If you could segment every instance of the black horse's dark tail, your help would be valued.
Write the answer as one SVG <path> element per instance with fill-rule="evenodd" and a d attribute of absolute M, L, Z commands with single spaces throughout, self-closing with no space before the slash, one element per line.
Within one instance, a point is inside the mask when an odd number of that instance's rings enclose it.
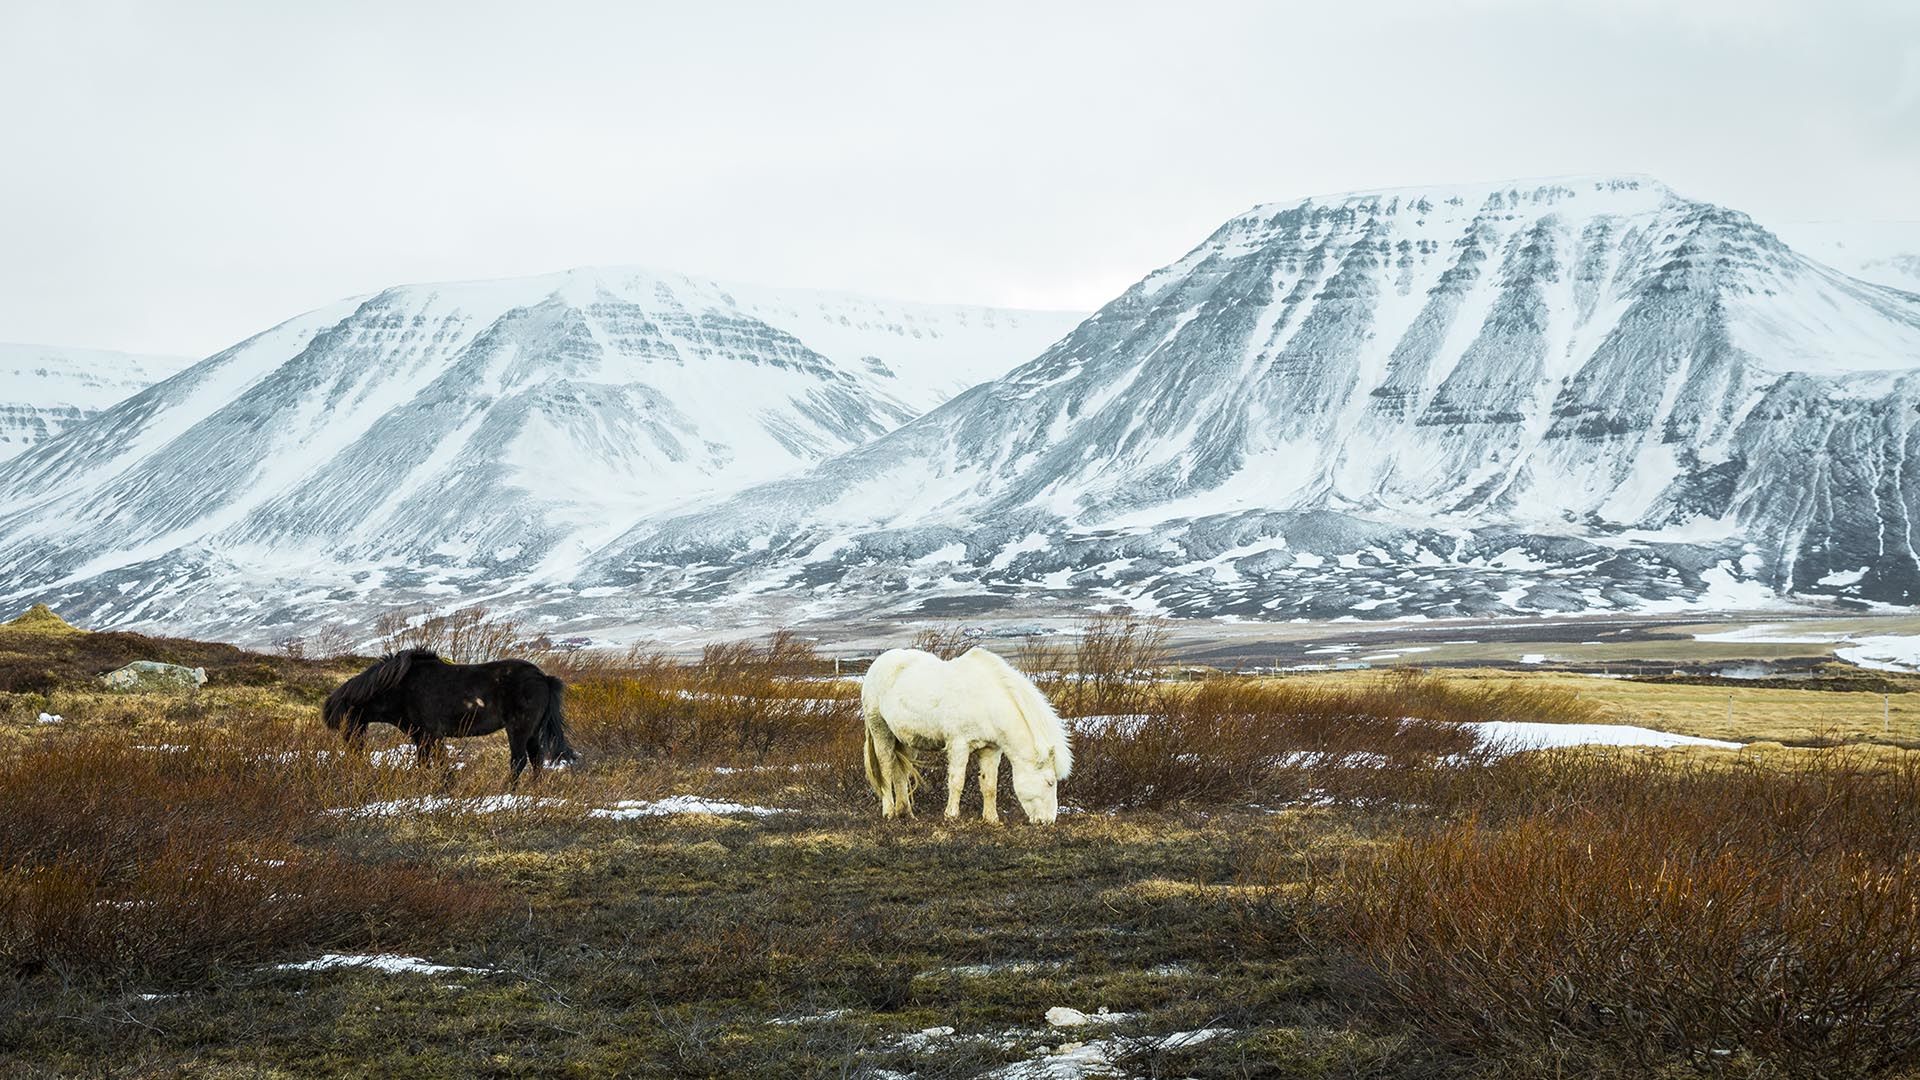
<path fill-rule="evenodd" d="M 566 686 L 559 678 L 544 675 L 549 691 L 546 706 L 539 721 L 538 740 L 543 754 L 548 762 L 572 762 L 577 760 L 577 754 L 567 739 L 563 701 Z"/>

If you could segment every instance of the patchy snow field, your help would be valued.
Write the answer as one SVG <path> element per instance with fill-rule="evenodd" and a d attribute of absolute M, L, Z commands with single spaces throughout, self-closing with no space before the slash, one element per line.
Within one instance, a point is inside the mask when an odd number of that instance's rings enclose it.
<path fill-rule="evenodd" d="M 1856 637 L 1851 646 L 1834 650 L 1840 658 L 1863 668 L 1899 672 L 1920 672 L 1920 636 L 1891 635 Z"/>

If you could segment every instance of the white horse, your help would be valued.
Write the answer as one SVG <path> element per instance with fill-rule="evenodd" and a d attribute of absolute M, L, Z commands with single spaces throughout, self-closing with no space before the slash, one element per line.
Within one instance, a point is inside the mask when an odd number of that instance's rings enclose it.
<path fill-rule="evenodd" d="M 1030 823 L 1050 824 L 1058 817 L 1057 784 L 1071 772 L 1072 756 L 1066 730 L 1045 697 L 1026 677 L 993 653 L 976 647 L 950 662 L 915 648 L 883 652 L 871 665 L 862 684 L 866 775 L 888 818 L 912 814 L 912 795 L 921 778 L 911 751 L 946 747 L 948 768 L 947 818 L 958 818 L 970 758 L 978 750 L 984 820 L 997 824 L 997 776 L 1003 750 L 1010 758 L 1015 791 Z"/>

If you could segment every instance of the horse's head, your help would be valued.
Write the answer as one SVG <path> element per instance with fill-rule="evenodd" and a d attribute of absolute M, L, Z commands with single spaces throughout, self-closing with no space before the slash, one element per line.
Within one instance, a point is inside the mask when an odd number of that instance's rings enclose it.
<path fill-rule="evenodd" d="M 1027 819 L 1034 824 L 1053 824 L 1058 815 L 1057 780 L 1055 767 L 1051 755 L 1038 762 L 1026 760 L 1022 755 L 1009 754 L 1014 789 Z"/>
<path fill-rule="evenodd" d="M 339 730 L 350 711 L 350 707 L 346 705 L 338 688 L 325 701 L 322 708 L 323 721 L 329 729 Z"/>
<path fill-rule="evenodd" d="M 390 655 L 337 687 L 327 698 L 322 709 L 323 720 L 329 728 L 341 730 L 351 741 L 372 721 L 386 719 L 388 697 L 396 691 L 416 661 L 438 661 L 437 656 L 426 650 L 408 650 Z"/>

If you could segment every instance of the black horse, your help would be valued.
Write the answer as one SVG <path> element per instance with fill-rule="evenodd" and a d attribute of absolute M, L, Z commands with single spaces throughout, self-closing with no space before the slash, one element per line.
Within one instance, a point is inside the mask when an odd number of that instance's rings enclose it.
<path fill-rule="evenodd" d="M 511 753 L 510 787 L 530 761 L 537 772 L 547 763 L 577 759 L 566 737 L 563 704 L 564 684 L 528 661 L 511 659 L 473 665 L 449 663 L 429 649 L 408 649 L 390 655 L 335 689 L 323 705 L 323 718 L 330 729 L 342 730 L 347 742 L 358 745 L 370 723 L 385 722 L 401 729 L 416 745 L 420 765 L 426 765 L 441 738 L 483 735 L 506 729 Z"/>

